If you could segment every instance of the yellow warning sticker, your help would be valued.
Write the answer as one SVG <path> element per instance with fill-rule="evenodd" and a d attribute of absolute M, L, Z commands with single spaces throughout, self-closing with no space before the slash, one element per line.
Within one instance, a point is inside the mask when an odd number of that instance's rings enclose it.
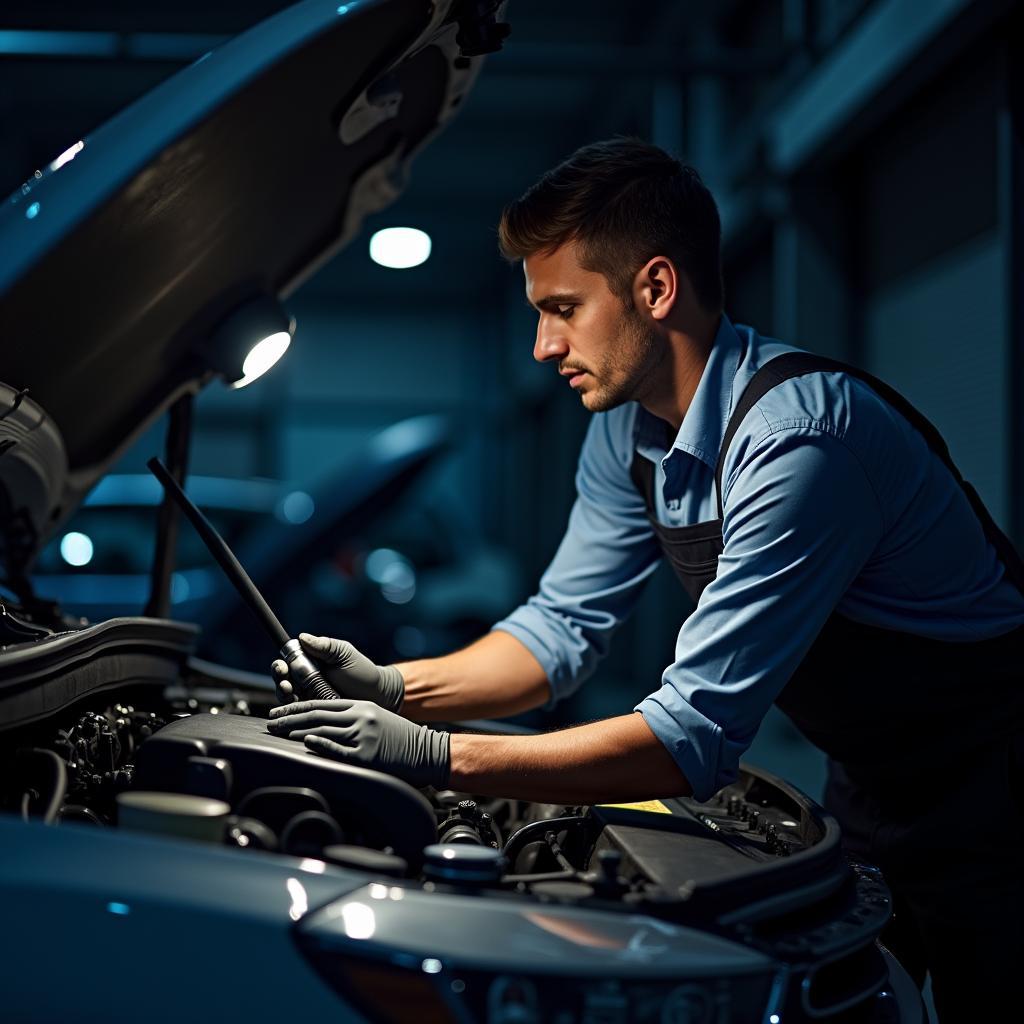
<path fill-rule="evenodd" d="M 663 803 L 657 799 L 630 803 L 611 803 L 601 804 L 597 806 L 627 809 L 651 813 L 668 814 L 672 813 L 670 809 Z"/>

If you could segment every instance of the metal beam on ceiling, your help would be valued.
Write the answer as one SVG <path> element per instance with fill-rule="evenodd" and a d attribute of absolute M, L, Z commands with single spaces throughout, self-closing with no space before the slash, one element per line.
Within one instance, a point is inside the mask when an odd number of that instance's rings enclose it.
<path fill-rule="evenodd" d="M 0 57 L 32 57 L 149 60 L 190 62 L 227 41 L 228 36 L 207 34 L 147 32 L 125 33 L 104 31 L 6 30 L 0 30 Z"/>
<path fill-rule="evenodd" d="M 540 73 L 568 76 L 586 75 L 605 78 L 610 74 L 647 78 L 660 78 L 666 75 L 684 76 L 703 75 L 726 77 L 747 77 L 775 74 L 783 67 L 786 54 L 780 49 L 754 51 L 719 47 L 697 50 L 672 47 L 655 47 L 639 44 L 573 45 L 530 43 L 512 47 L 493 57 L 487 73 L 526 74 Z"/>
<path fill-rule="evenodd" d="M 606 77 L 611 70 L 617 75 L 647 78 L 694 75 L 744 77 L 774 75 L 782 68 L 786 55 L 782 50 L 754 51 L 720 48 L 698 51 L 650 48 L 642 45 L 617 45 L 525 43 L 510 47 L 488 60 L 488 75 L 541 75 L 567 77 Z M 27 30 L 1 30 L 0 35 L 0 56 L 176 61 L 189 62 L 225 43 L 230 36 L 194 33 Z"/>
<path fill-rule="evenodd" d="M 791 100 L 776 113 L 767 133 L 769 159 L 774 172 L 784 175 L 792 173 L 873 99 L 900 70 L 908 66 L 954 18 L 972 4 L 973 0 L 932 0 L 927 5 L 915 0 L 887 0 L 876 5 L 811 74 Z"/>

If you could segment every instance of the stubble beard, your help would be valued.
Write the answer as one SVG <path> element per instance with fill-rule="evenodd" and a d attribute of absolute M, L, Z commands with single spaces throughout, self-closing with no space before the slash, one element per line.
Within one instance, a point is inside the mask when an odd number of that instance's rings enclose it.
<path fill-rule="evenodd" d="M 634 309 L 625 308 L 619 324 L 618 343 L 609 356 L 593 375 L 597 384 L 592 391 L 580 393 L 581 402 L 590 413 L 607 412 L 627 402 L 641 399 L 646 392 L 659 363 L 657 339 Z"/>

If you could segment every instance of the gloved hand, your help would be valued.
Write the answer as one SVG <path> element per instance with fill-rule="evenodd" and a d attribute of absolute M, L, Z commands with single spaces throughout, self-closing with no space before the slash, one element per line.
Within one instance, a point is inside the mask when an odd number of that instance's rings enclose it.
<path fill-rule="evenodd" d="M 341 697 L 374 702 L 391 711 L 399 712 L 404 699 L 404 679 L 396 666 L 377 666 L 346 641 L 300 633 L 298 639 L 303 649 L 321 669 L 325 679 Z M 283 705 L 295 700 L 293 686 L 288 680 L 288 665 L 282 660 L 275 660 L 270 667 Z"/>
<path fill-rule="evenodd" d="M 342 699 L 328 701 L 305 701 L 282 705 L 271 710 L 267 729 L 273 734 L 303 741 L 308 749 L 329 758 L 395 775 L 417 787 L 431 785 L 438 789 L 447 787 L 450 771 L 450 735 L 410 721 L 369 701 Z"/>

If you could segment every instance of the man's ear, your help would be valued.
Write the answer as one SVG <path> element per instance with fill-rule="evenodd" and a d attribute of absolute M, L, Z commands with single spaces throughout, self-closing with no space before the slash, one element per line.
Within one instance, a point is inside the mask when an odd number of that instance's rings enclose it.
<path fill-rule="evenodd" d="M 633 293 L 637 309 L 657 320 L 662 320 L 668 316 L 680 300 L 683 278 L 671 260 L 667 257 L 657 256 L 648 261 L 638 272 L 634 279 Z"/>

